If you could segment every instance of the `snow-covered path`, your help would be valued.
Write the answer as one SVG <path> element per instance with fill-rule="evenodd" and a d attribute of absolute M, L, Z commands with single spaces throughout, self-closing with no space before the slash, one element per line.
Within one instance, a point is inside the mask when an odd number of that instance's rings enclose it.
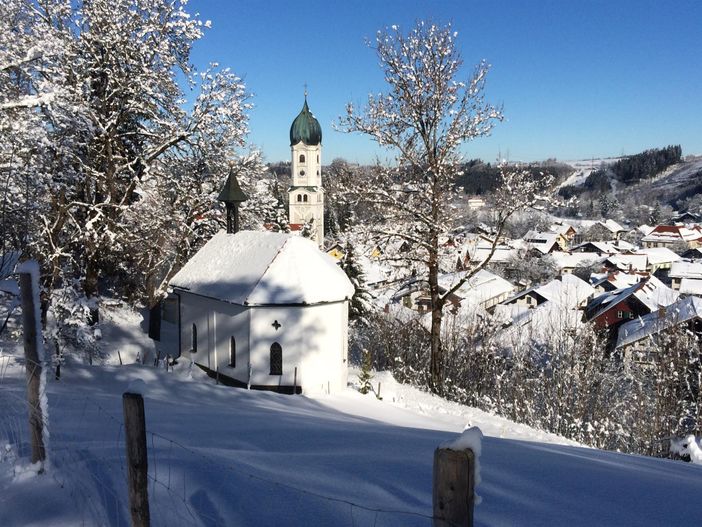
<path fill-rule="evenodd" d="M 129 525 L 122 461 L 121 394 L 134 379 L 143 379 L 147 418 L 150 447 L 152 520 L 154 525 L 430 525 L 432 456 L 434 448 L 463 428 L 467 417 L 488 434 L 483 443 L 481 496 L 484 502 L 476 508 L 476 525 L 702 525 L 702 508 L 694 497 L 702 494 L 702 466 L 606 452 L 554 443 L 562 440 L 483 413 L 446 403 L 385 379 L 384 402 L 349 390 L 341 395 L 310 398 L 240 390 L 214 385 L 211 380 L 136 366 L 66 367 L 62 381 L 50 383 L 51 431 L 55 465 L 46 476 L 10 479 L 10 463 L 0 464 L 0 525 Z M 21 377 L 10 372 L 0 387 L 3 402 L 24 395 Z M 531 441 L 494 437 L 490 434 L 535 439 Z M 368 509 L 414 513 L 380 512 Z"/>

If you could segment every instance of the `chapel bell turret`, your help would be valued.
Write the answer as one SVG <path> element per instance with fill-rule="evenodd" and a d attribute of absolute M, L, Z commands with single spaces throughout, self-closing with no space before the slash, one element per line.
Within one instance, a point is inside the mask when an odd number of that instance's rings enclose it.
<path fill-rule="evenodd" d="M 235 170 L 232 168 L 229 173 L 227 180 L 218 197 L 218 201 L 222 201 L 226 204 L 227 224 L 227 233 L 232 234 L 239 231 L 239 214 L 238 207 L 241 202 L 248 200 L 248 196 L 243 192 L 237 180 Z"/>

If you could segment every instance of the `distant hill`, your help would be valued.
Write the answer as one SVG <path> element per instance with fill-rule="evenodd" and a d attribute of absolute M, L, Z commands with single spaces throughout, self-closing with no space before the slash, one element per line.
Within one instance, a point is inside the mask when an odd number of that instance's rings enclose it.
<path fill-rule="evenodd" d="M 680 145 L 675 145 L 659 149 L 652 149 L 635 155 L 618 158 L 608 158 L 567 162 L 576 171 L 560 185 L 559 194 L 565 198 L 577 197 L 582 200 L 596 200 L 605 195 L 619 198 L 630 197 L 635 193 L 637 201 L 652 205 L 657 202 L 677 208 L 680 201 L 702 193 L 702 156 L 688 156 L 683 159 Z"/>
<path fill-rule="evenodd" d="M 635 184 L 619 190 L 619 192 L 635 192 L 642 201 L 653 202 L 658 201 L 675 207 L 679 201 L 702 193 L 702 156 L 688 156 L 685 160 L 670 167 L 650 179 L 640 181 Z"/>

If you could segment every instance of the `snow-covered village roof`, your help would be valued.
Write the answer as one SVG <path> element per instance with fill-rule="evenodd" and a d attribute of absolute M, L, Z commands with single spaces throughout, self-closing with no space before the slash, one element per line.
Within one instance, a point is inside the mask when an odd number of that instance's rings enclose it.
<path fill-rule="evenodd" d="M 650 248 L 643 248 L 638 250 L 638 253 L 648 255 L 648 260 L 650 265 L 657 265 L 670 263 L 678 261 L 682 258 L 673 251 L 666 247 L 652 247 Z"/>
<path fill-rule="evenodd" d="M 591 285 L 579 278 L 571 274 L 565 274 L 560 277 L 549 282 L 537 288 L 536 291 L 549 301 L 559 305 L 564 308 L 576 308 L 585 300 L 594 294 L 595 290 Z"/>
<path fill-rule="evenodd" d="M 465 252 L 465 260 L 477 263 L 483 262 L 489 255 L 492 250 L 492 244 L 484 241 L 479 241 L 474 245 L 468 245 Z M 496 246 L 490 261 L 493 263 L 502 263 L 507 262 L 517 255 L 517 251 L 513 248 L 505 244 L 501 244 Z"/>
<path fill-rule="evenodd" d="M 655 227 L 645 224 L 638 226 L 636 229 L 645 236 L 651 233 Z"/>
<path fill-rule="evenodd" d="M 554 244 L 557 248 L 559 234 L 552 232 L 546 232 L 530 231 L 524 236 L 524 240 L 532 247 L 536 249 L 541 253 L 546 254 L 550 252 L 554 249 Z"/>
<path fill-rule="evenodd" d="M 611 265 L 620 270 L 628 270 L 630 269 L 640 271 L 647 271 L 649 263 L 647 254 L 616 254 L 615 255 L 609 256 L 606 261 Z"/>
<path fill-rule="evenodd" d="M 472 277 L 463 284 L 454 294 L 469 303 L 478 304 L 501 295 L 511 293 L 516 288 L 513 284 L 501 277 L 482 268 Z M 448 290 L 461 279 L 465 276 L 465 272 L 458 272 L 444 274 L 439 276 L 438 284 L 441 290 Z"/>
<path fill-rule="evenodd" d="M 220 231 L 201 248 L 171 280 L 170 286 L 199 295 L 241 305 L 313 304 L 337 301 L 350 298 L 355 290 L 343 271 L 337 266 L 333 258 L 319 250 L 313 241 L 297 236 L 280 233 L 244 231 L 232 234 Z"/>
<path fill-rule="evenodd" d="M 569 230 L 575 232 L 574 227 L 566 223 L 555 223 L 557 224 L 552 224 L 549 228 L 550 231 L 564 236 L 568 234 Z"/>
<path fill-rule="evenodd" d="M 567 269 L 572 269 L 581 266 L 593 265 L 602 261 L 605 259 L 598 253 L 591 253 L 587 252 L 579 253 L 569 253 L 558 251 L 554 251 L 551 255 L 556 265 L 560 270 Z"/>
<path fill-rule="evenodd" d="M 615 221 L 611 219 L 608 219 L 603 222 L 598 222 L 608 230 L 615 234 L 627 230 Z"/>
<path fill-rule="evenodd" d="M 669 275 L 672 278 L 691 278 L 698 279 L 702 278 L 702 262 L 677 261 L 672 263 Z"/>
<path fill-rule="evenodd" d="M 679 289 L 679 293 L 682 295 L 702 295 L 702 279 L 688 278 L 682 278 Z"/>
<path fill-rule="evenodd" d="M 588 241 L 577 245 L 571 248 L 571 252 L 592 252 L 596 252 L 600 254 L 606 254 L 610 255 L 615 254 L 620 252 L 613 242 Z"/>
<path fill-rule="evenodd" d="M 702 318 L 702 299 L 694 296 L 681 299 L 664 309 L 654 311 L 622 325 L 619 329 L 616 348 L 628 345 L 666 329 L 695 318 Z"/>
<path fill-rule="evenodd" d="M 682 225 L 658 225 L 648 234 L 642 238 L 642 242 L 659 243 L 670 243 L 680 241 L 689 242 L 699 240 L 702 238 L 702 232 L 700 232 L 699 227 L 691 229 Z"/>
<path fill-rule="evenodd" d="M 647 308 L 650 313 L 661 307 L 667 306 L 675 302 L 679 296 L 677 292 L 668 287 L 654 276 L 650 276 L 642 280 L 634 281 L 632 285 L 627 285 L 629 279 L 632 281 L 637 279 L 639 275 L 619 273 L 607 281 L 614 283 L 620 288 L 601 294 L 593 299 L 586 308 L 586 315 L 589 320 L 593 320 L 626 298 L 633 296 Z"/>

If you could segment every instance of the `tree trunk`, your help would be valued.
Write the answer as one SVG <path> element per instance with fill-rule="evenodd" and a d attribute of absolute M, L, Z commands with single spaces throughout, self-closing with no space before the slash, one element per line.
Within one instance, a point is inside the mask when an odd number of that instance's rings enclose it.
<path fill-rule="evenodd" d="M 441 394 L 443 390 L 443 352 L 441 338 L 441 330 L 443 301 L 441 301 L 438 284 L 438 277 L 439 273 L 438 262 L 438 251 L 430 255 L 429 260 L 429 286 L 431 298 L 431 336 L 430 373 L 431 377 L 430 382 L 430 387 L 433 393 L 437 394 Z"/>

